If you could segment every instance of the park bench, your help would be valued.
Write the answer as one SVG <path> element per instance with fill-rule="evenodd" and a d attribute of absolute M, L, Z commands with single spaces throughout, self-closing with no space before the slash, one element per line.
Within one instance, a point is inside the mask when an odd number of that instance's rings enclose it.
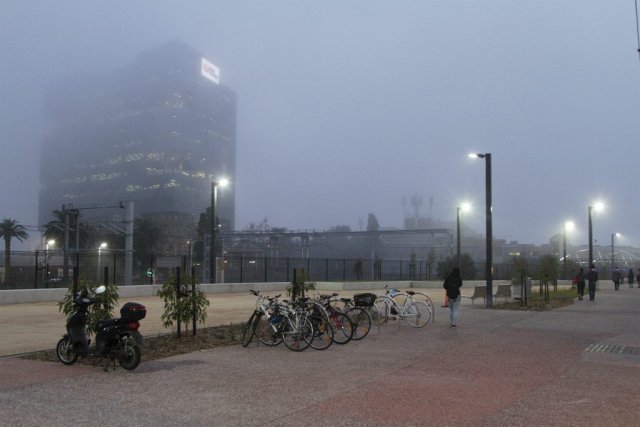
<path fill-rule="evenodd" d="M 505 299 L 504 302 L 506 302 L 506 300 L 511 298 L 511 285 L 507 284 L 503 285 L 498 285 L 497 291 L 495 295 L 494 296 L 496 299 L 501 297 Z"/>
<path fill-rule="evenodd" d="M 483 298 L 483 299 L 486 305 L 486 286 L 475 286 L 473 295 L 469 297 L 464 297 L 471 299 L 472 303 L 473 305 L 475 300 L 475 299 L 479 298 Z"/>

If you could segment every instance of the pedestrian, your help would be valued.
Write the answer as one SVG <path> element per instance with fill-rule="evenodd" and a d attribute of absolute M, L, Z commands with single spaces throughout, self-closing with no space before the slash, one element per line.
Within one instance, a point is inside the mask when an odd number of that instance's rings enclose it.
<path fill-rule="evenodd" d="M 581 266 L 578 272 L 574 278 L 577 285 L 578 297 L 579 300 L 583 300 L 584 293 L 585 287 L 585 277 L 584 270 Z"/>
<path fill-rule="evenodd" d="M 450 311 L 450 323 L 453 328 L 457 327 L 458 319 L 458 310 L 461 299 L 460 289 L 462 286 L 462 281 L 459 267 L 454 267 L 451 272 L 446 278 L 443 284 L 443 287 L 446 291 L 446 295 L 448 299 Z"/>
<path fill-rule="evenodd" d="M 614 284 L 614 287 L 616 291 L 619 290 L 620 281 L 622 276 L 620 271 L 617 266 L 615 268 L 612 274 L 612 280 Z"/>
<path fill-rule="evenodd" d="M 627 277 L 630 289 L 631 288 L 633 288 L 634 278 L 634 273 L 632 268 L 630 268 Z"/>
<path fill-rule="evenodd" d="M 598 273 L 595 268 L 595 264 L 591 264 L 590 270 L 587 274 L 589 297 L 589 301 L 594 301 L 595 297 L 596 286 L 598 281 Z"/>

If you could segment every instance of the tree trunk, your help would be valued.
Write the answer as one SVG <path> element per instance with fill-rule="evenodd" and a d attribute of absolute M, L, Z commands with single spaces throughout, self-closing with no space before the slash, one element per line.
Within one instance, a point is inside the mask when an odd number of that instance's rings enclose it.
<path fill-rule="evenodd" d="M 7 284 L 10 276 L 10 272 L 11 268 L 10 263 L 10 239 L 5 238 L 5 268 L 4 283 Z"/>

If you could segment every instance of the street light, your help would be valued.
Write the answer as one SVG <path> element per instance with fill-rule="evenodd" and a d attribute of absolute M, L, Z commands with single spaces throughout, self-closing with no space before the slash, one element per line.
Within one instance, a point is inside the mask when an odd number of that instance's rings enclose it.
<path fill-rule="evenodd" d="M 44 272 L 45 276 L 43 280 L 43 285 L 44 283 L 47 288 L 49 287 L 49 257 L 48 252 L 49 248 L 54 246 L 56 242 L 54 239 L 50 239 L 45 242 L 45 268 Z"/>
<path fill-rule="evenodd" d="M 614 238 L 616 237 L 620 237 L 620 233 L 612 233 L 611 236 L 611 269 L 612 273 L 614 269 Z"/>
<path fill-rule="evenodd" d="M 597 202 L 593 205 L 588 205 L 588 228 L 589 248 L 589 252 L 588 269 L 593 262 L 594 264 L 593 251 L 593 243 L 592 220 L 592 211 L 597 211 L 603 209 L 603 203 Z"/>
<path fill-rule="evenodd" d="M 563 230 L 563 278 L 567 279 L 566 278 L 566 267 L 567 247 L 567 232 L 573 230 L 575 226 L 573 222 L 571 221 L 566 221 Z"/>
<path fill-rule="evenodd" d="M 101 258 L 101 250 L 107 248 L 108 244 L 105 242 L 103 242 L 99 245 L 98 250 L 98 257 L 97 276 L 96 274 L 97 279 L 96 280 L 98 284 L 100 281 Z"/>
<path fill-rule="evenodd" d="M 210 275 L 210 283 L 216 283 L 216 266 L 215 237 L 218 226 L 217 222 L 216 213 L 217 191 L 217 186 L 225 187 L 229 182 L 227 178 L 222 178 L 218 181 L 212 181 L 211 185 L 210 230 L 210 263 L 209 267 Z"/>
<path fill-rule="evenodd" d="M 462 205 L 457 207 L 457 227 L 456 231 L 457 239 L 457 265 L 460 270 L 461 268 L 461 223 L 460 225 L 461 219 L 461 214 L 466 211 L 470 210 L 471 206 L 469 203 L 462 203 Z"/>
<path fill-rule="evenodd" d="M 491 153 L 477 154 L 471 153 L 468 157 L 475 158 L 485 158 L 485 182 L 486 204 L 486 288 L 486 299 L 487 307 L 491 308 L 493 304 L 492 283 L 492 199 L 491 164 Z"/>

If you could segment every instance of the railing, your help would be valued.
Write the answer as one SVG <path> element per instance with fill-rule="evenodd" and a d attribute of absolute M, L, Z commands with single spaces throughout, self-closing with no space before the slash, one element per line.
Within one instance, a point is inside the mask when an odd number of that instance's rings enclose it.
<path fill-rule="evenodd" d="M 312 281 L 413 281 L 438 280 L 448 272 L 438 271 L 444 267 L 441 262 L 428 262 L 424 260 L 371 260 L 347 258 L 288 258 L 238 256 L 218 259 L 217 266 L 216 282 L 224 283 L 279 282 L 291 282 L 293 269 L 305 269 Z M 124 253 L 105 251 L 99 254 L 92 250 L 68 255 L 66 266 L 62 253 L 53 251 L 32 252 L 11 252 L 11 270 L 6 274 L 4 266 L 4 258 L 0 256 L 0 289 L 24 289 L 65 287 L 72 283 L 74 267 L 78 266 L 79 278 L 95 283 L 109 282 L 124 286 Z M 133 263 L 132 285 L 161 283 L 174 273 L 177 266 L 186 273 L 193 272 L 198 283 L 209 283 L 208 262 L 198 262 L 187 255 L 177 256 L 134 256 Z M 493 279 L 506 280 L 520 276 L 519 270 L 511 263 L 494 264 Z M 465 280 L 484 280 L 484 263 L 480 261 L 474 264 L 473 275 L 466 275 Z M 530 262 L 527 275 L 535 277 L 536 263 Z"/>

